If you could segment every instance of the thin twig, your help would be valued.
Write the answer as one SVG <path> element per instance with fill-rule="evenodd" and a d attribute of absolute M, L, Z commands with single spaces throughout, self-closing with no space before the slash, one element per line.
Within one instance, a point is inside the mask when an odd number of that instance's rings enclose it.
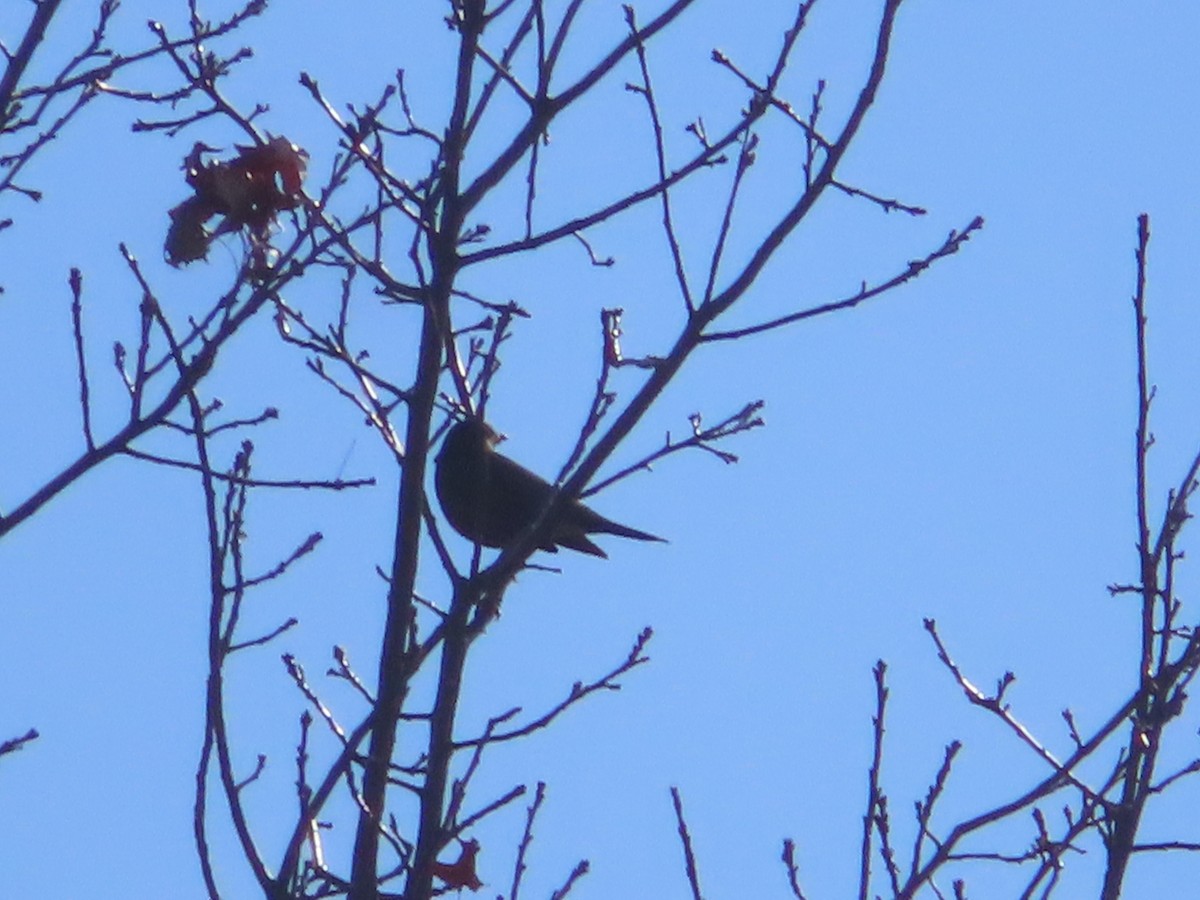
<path fill-rule="evenodd" d="M 533 839 L 533 825 L 539 811 L 545 799 L 546 787 L 544 782 L 539 781 L 536 787 L 534 798 L 527 810 L 526 822 L 515 860 L 513 874 L 512 884 L 509 894 L 509 900 L 519 900 L 519 892 L 522 879 L 526 869 L 525 858 Z"/>
<path fill-rule="evenodd" d="M 80 388 L 80 398 L 82 417 L 82 424 L 87 451 L 95 451 L 95 446 L 91 425 L 91 414 L 88 377 L 84 353 L 84 342 L 82 320 L 82 273 L 76 266 L 70 270 L 69 284 L 72 294 L 72 316 L 74 340 Z"/>
<path fill-rule="evenodd" d="M 672 786 L 670 790 L 677 822 L 677 826 L 684 854 L 686 874 L 692 894 L 693 900 L 703 900 L 699 880 L 689 829 L 684 817 L 681 796 L 677 787 Z"/>

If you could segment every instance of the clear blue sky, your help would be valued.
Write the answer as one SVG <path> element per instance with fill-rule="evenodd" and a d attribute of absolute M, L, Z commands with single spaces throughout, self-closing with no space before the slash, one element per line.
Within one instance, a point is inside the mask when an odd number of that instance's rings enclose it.
<path fill-rule="evenodd" d="M 892 692 L 885 777 L 903 847 L 909 846 L 911 802 L 922 797 L 950 739 L 966 742 L 938 824 L 985 809 L 1044 774 L 1032 755 L 983 712 L 970 708 L 937 660 L 920 622 L 933 616 L 963 669 L 985 688 L 1011 668 L 1013 710 L 1055 750 L 1070 747 L 1059 714 L 1068 705 L 1085 729 L 1106 718 L 1135 683 L 1136 610 L 1104 586 L 1134 579 L 1132 286 L 1136 215 L 1151 214 L 1151 361 L 1158 386 L 1152 478 L 1162 499 L 1200 443 L 1196 240 L 1200 234 L 1199 9 L 1183 4 L 911 1 L 900 15 L 889 77 L 840 174 L 846 182 L 930 210 L 918 221 L 830 193 L 732 317 L 742 324 L 834 299 L 895 274 L 981 213 L 988 225 L 962 252 L 889 297 L 851 312 L 698 353 L 620 455 L 632 461 L 700 410 L 712 422 L 761 397 L 769 427 L 731 441 L 736 467 L 699 453 L 670 461 L 595 498 L 605 514 L 670 538 L 668 546 L 606 541 L 610 561 L 561 555 L 562 574 L 523 573 L 470 663 L 460 734 L 516 704 L 535 714 L 619 662 L 642 627 L 653 625 L 652 662 L 534 738 L 495 750 L 477 780 L 479 804 L 523 781 L 549 783 L 523 896 L 547 897 L 582 856 L 593 865 L 574 898 L 682 898 L 688 895 L 667 788 L 681 788 L 708 898 L 787 897 L 779 842 L 795 838 L 810 898 L 849 897 L 856 883 L 876 658 L 889 661 Z M 117 459 L 87 478 L 0 544 L 0 740 L 37 726 L 42 739 L 0 762 L 0 879 L 12 897 L 201 897 L 191 833 L 192 779 L 202 734 L 206 593 L 200 492 L 193 478 Z M 167 210 L 186 195 L 178 163 L 196 139 L 227 148 L 238 137 L 225 126 L 196 126 L 175 140 L 128 134 L 134 106 L 98 101 L 22 178 L 46 199 L 0 198 L 0 216 L 18 220 L 0 239 L 0 508 L 8 508 L 81 451 L 66 277 L 70 265 L 84 271 L 97 432 L 109 435 L 123 410 L 110 345 L 136 342 L 138 292 L 116 252 L 127 241 L 177 321 L 202 310 L 236 271 L 236 246 L 178 272 L 159 261 Z M 345 724 L 363 713 L 350 691 L 321 677 L 338 643 L 371 681 L 385 595 L 373 567 L 387 562 L 395 476 L 361 417 L 314 380 L 263 319 L 239 338 L 206 386 L 239 416 L 277 404 L 283 420 L 255 434 L 260 475 L 380 478 L 380 487 L 350 496 L 256 495 L 249 529 L 256 569 L 267 568 L 317 528 L 327 541 L 296 573 L 261 592 L 247 611 L 248 636 L 297 615 L 301 627 L 230 667 L 232 725 L 242 770 L 267 753 L 268 772 L 246 795 L 270 860 L 293 811 L 295 723 L 304 706 L 277 657 L 294 652 Z M 595 374 L 598 309 L 622 305 L 630 354 L 662 352 L 680 311 L 654 209 L 589 235 L 615 268 L 593 269 L 574 245 L 470 275 L 465 285 L 532 310 L 508 346 L 491 413 L 511 456 L 548 475 L 557 470 L 583 417 Z M 239 103 L 271 102 L 260 125 L 309 149 L 314 183 L 327 174 L 336 135 L 296 81 L 307 70 L 338 103 L 372 101 L 396 67 L 404 67 L 416 116 L 435 125 L 448 98 L 445 4 L 277 2 L 243 34 L 257 52 L 230 84 Z M 757 74 L 778 44 L 792 0 L 708 1 L 652 50 L 651 62 L 675 159 L 691 147 L 684 126 L 698 115 L 716 132 L 746 97 L 708 58 L 714 45 Z M 562 122 L 547 150 L 541 221 L 550 223 L 653 175 L 643 106 L 622 88 L 629 66 L 597 96 L 593 116 Z M 816 8 L 783 93 L 804 109 L 818 77 L 826 77 L 829 117 L 838 123 L 865 74 L 879 1 L 824 0 Z M 800 169 L 794 133 L 769 124 L 736 219 L 730 261 L 744 257 Z M 681 199 L 690 268 L 700 273 L 729 179 L 718 169 Z M 376 364 L 407 380 L 413 320 L 390 310 L 365 315 L 361 338 Z M 507 891 L 523 802 L 480 831 L 483 897 Z M 1126 897 L 1161 898 L 1196 880 L 1196 861 L 1159 856 L 1134 862 Z M 1146 821 L 1146 837 L 1200 840 L 1195 785 L 1186 784 Z M 597 3 L 567 59 L 581 68 L 623 26 L 619 3 Z M 150 15 L 181 26 L 184 4 L 125 0 L 121 46 L 140 46 Z M 253 895 L 232 842 L 219 845 L 219 877 L 232 897 Z M 1000 869 L 964 871 L 972 900 L 1014 896 Z M 1093 845 L 1062 896 L 1093 897 L 1100 848 Z M 1176 763 L 1196 755 L 1194 714 L 1172 732 Z M 297 288 L 294 299 L 320 321 L 334 296 Z M 161 85 L 162 70 L 140 69 L 119 80 L 126 87 Z M 65 0 L 72 28 L 90 26 L 92 4 Z M 487 211 L 499 233 L 519 227 L 519 216 L 498 205 Z M 353 837 L 344 815 L 329 840 L 331 854 Z M 1006 831 L 1004 852 L 1024 851 L 1029 830 Z M 445 587 L 431 565 L 421 588 L 436 597 Z M 0 37 L 12 42 L 14 12 L 0 11 Z M 1181 596 L 1195 596 L 1194 568 L 1183 566 Z M 626 369 L 616 386 L 628 398 L 640 376 Z M 643 21 L 665 2 L 637 3 Z M 49 46 L 72 41 L 62 22 Z"/>

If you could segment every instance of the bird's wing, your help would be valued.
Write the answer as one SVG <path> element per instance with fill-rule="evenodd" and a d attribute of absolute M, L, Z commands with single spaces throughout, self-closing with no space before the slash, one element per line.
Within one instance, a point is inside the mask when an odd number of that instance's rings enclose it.
<path fill-rule="evenodd" d="M 490 501 L 494 509 L 504 511 L 521 529 L 530 526 L 552 495 L 553 489 L 549 483 L 514 461 L 497 453 L 492 453 L 490 460 L 489 487 Z"/>
<path fill-rule="evenodd" d="M 492 469 L 490 474 L 491 494 L 490 500 L 496 513 L 510 516 L 518 531 L 530 526 L 548 503 L 555 489 L 551 484 L 514 461 L 499 454 L 493 454 L 491 458 Z M 568 507 L 562 514 L 560 522 L 549 537 L 542 542 L 541 549 L 556 553 L 558 545 L 599 557 L 607 557 L 603 550 L 586 537 L 584 528 L 580 527 L 572 508 Z"/>
<path fill-rule="evenodd" d="M 493 453 L 490 458 L 491 468 L 489 480 L 489 505 L 494 516 L 502 516 L 512 524 L 514 533 L 530 526 L 549 501 L 555 489 L 551 484 L 514 461 L 498 453 Z M 562 513 L 560 522 L 551 535 L 542 545 L 542 549 L 553 550 L 555 544 L 595 556 L 606 557 L 606 553 L 586 536 L 590 532 L 602 532 L 624 537 L 648 541 L 663 541 L 660 537 L 611 521 L 578 501 L 572 501 Z"/>

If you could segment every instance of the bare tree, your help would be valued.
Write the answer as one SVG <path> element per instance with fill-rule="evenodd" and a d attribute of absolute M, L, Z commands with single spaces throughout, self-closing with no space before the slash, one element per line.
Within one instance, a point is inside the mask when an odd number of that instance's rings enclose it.
<path fill-rule="evenodd" d="M 784 82 L 816 1 L 797 2 L 773 58 L 752 66 L 715 51 L 712 62 L 743 90 L 743 103 L 714 128 L 695 118 L 682 151 L 672 142 L 655 85 L 655 45 L 696 0 L 674 0 L 646 20 L 625 6 L 623 36 L 606 45 L 586 41 L 588 64 L 564 75 L 568 41 L 581 40 L 582 0 L 550 10 L 539 0 L 452 0 L 444 9 L 458 46 L 451 84 L 418 87 L 450 98 L 443 121 L 421 121 L 403 69 L 368 102 L 330 96 L 310 73 L 299 79 L 338 147 L 329 173 L 304 181 L 306 153 L 261 125 L 267 105 L 241 110 L 225 89 L 248 49 L 218 50 L 267 4 L 253 1 L 221 23 L 209 23 L 190 1 L 187 32 L 177 35 L 154 22 L 148 46 L 121 54 L 106 43 L 116 3 L 102 3 L 94 40 L 41 85 L 27 82 L 25 72 L 59 4 L 42 0 L 0 83 L 1 139 L 21 145 L 7 156 L 0 192 L 32 194 L 14 180 L 84 104 L 101 97 L 137 105 L 137 133 L 194 136 L 184 158 L 183 202 L 171 211 L 164 253 L 174 265 L 198 265 L 216 241 L 241 242 L 243 257 L 235 279 L 201 316 L 174 323 L 159 299 L 161 291 L 128 246 L 121 253 L 137 298 L 141 330 L 114 355 L 130 404 L 115 426 L 98 421 L 85 360 L 84 272 L 69 273 L 84 449 L 75 461 L 0 518 L 0 537 L 30 519 L 63 489 L 108 459 L 123 455 L 195 473 L 202 492 L 209 574 L 208 676 L 194 818 L 198 857 L 209 896 L 222 896 L 211 832 L 229 827 L 264 897 L 422 898 L 479 885 L 473 828 L 528 793 L 523 784 L 498 797 L 477 798 L 473 780 L 488 749 L 549 727 L 562 712 L 598 692 L 611 690 L 647 659 L 648 628 L 607 671 L 576 683 L 560 703 L 537 714 L 499 710 L 480 734 L 463 736 L 455 727 L 467 659 L 503 607 L 508 591 L 574 502 L 685 450 L 700 450 L 733 461 L 723 442 L 762 423 L 758 400 L 690 422 L 690 435 L 644 452 L 635 463 L 602 477 L 603 468 L 700 347 L 738 341 L 849 309 L 891 293 L 959 249 L 983 224 L 976 217 L 921 254 L 842 296 L 773 316 L 756 316 L 752 302 L 757 279 L 826 194 L 836 192 L 889 213 L 920 217 L 925 210 L 841 179 L 838 168 L 873 105 L 885 76 L 900 0 L 882 3 L 865 77 L 844 117 L 827 123 L 822 81 L 797 102 Z M 307 708 L 300 718 L 294 791 L 273 813 L 288 818 L 287 841 L 267 847 L 244 797 L 259 784 L 265 762 L 241 772 L 227 710 L 229 661 L 264 647 L 298 624 L 288 617 L 266 633 L 245 633 L 242 616 L 252 592 L 287 575 L 320 546 L 316 532 L 263 572 L 247 566 L 247 518 L 260 489 L 342 490 L 371 480 L 258 477 L 252 433 L 277 415 L 273 408 L 244 413 L 205 394 L 205 379 L 247 323 L 272 315 L 280 343 L 302 355 L 313 377 L 363 415 L 398 471 L 392 551 L 380 572 L 388 615 L 371 675 L 361 675 L 339 648 L 331 674 L 355 689 L 366 712 L 337 712 L 293 656 L 283 660 Z M 656 209 L 676 286 L 674 332 L 659 350 L 629 357 L 622 346 L 622 309 L 599 309 L 596 388 L 579 406 L 582 426 L 537 519 L 487 563 L 478 546 L 466 562 L 457 558 L 426 492 L 431 447 L 455 416 L 486 417 L 508 338 L 521 327 L 525 306 L 476 289 L 491 268 L 525 261 L 536 272 L 540 251 L 561 243 L 582 248 L 581 265 L 609 265 L 588 234 L 644 207 Z M 543 181 L 551 131 L 631 69 L 636 75 L 625 84 L 644 110 L 656 171 L 646 182 L 566 219 L 542 225 Z M 763 129 L 774 124 L 800 163 L 793 182 L 776 185 L 781 211 L 770 220 L 745 222 L 735 216 L 763 146 Z M 382 303 L 397 306 L 416 322 L 407 365 L 380 366 L 351 325 Z M 683 238 L 675 198 L 705 178 L 720 226 L 700 247 Z M 864 842 L 864 897 L 873 832 L 881 836 L 897 896 L 903 891 L 888 843 L 885 798 L 875 777 Z M 517 900 L 544 787 L 537 786 L 507 895 Z M 344 859 L 327 854 L 321 831 L 333 816 L 345 816 L 355 837 Z M 173 84 L 120 85 L 146 59 L 171 64 Z M 248 144 L 222 156 L 203 137 L 218 123 L 236 128 Z M 673 795 L 693 892 L 701 893 L 679 792 Z M 339 297 L 331 317 L 312 299 L 328 289 L 333 272 Z M 174 454 L 143 446 L 152 430 L 176 441 Z M 936 856 L 911 873 L 915 891 L 944 860 Z M 581 860 L 554 896 L 565 897 L 588 869 Z M 422 596 L 416 585 L 432 571 L 439 575 L 437 596 Z M 884 686 L 881 668 L 876 754 L 881 753 Z M 212 803 L 215 786 L 229 815 Z M 789 850 L 793 891 L 801 893 Z M 733 255 L 732 239 L 751 249 Z"/>
<path fill-rule="evenodd" d="M 1017 676 L 1005 671 L 991 693 L 979 687 L 954 660 L 933 619 L 924 621 L 939 659 L 969 702 L 1000 720 L 1016 742 L 1042 762 L 1047 772 L 1024 790 L 969 817 L 939 825 L 939 806 L 952 788 L 953 767 L 964 747 L 958 739 L 946 745 L 941 765 L 923 798 L 915 801 L 915 843 L 905 852 L 894 835 L 898 824 L 883 782 L 887 666 L 881 659 L 875 668 L 876 708 L 873 718 L 873 753 L 868 775 L 868 798 L 863 820 L 859 897 L 967 896 L 969 880 L 986 884 L 988 868 L 1000 865 L 1027 870 L 1021 898 L 1050 897 L 1060 886 L 1069 861 L 1097 845 L 1103 850 L 1102 899 L 1120 898 L 1130 860 L 1139 854 L 1200 850 L 1200 844 L 1185 834 L 1176 839 L 1152 841 L 1138 839 L 1146 807 L 1178 781 L 1200 772 L 1200 757 L 1164 774 L 1159 771 L 1160 754 L 1169 733 L 1183 746 L 1179 725 L 1200 658 L 1196 624 L 1186 621 L 1177 588 L 1177 567 L 1184 554 L 1178 540 L 1191 515 L 1187 504 L 1199 485 L 1200 451 L 1196 453 L 1178 485 L 1167 492 L 1161 522 L 1153 522 L 1154 489 L 1147 473 L 1153 438 L 1149 422 L 1154 395 L 1147 362 L 1147 252 L 1150 234 L 1148 216 L 1139 217 L 1133 301 L 1136 349 L 1137 420 L 1135 453 L 1137 581 L 1108 587 L 1113 597 L 1130 596 L 1141 605 L 1139 651 L 1134 661 L 1137 687 L 1128 698 L 1089 729 L 1078 724 L 1071 708 L 1063 708 L 1064 734 L 1050 739 L 1035 734 L 1014 710 L 1009 694 Z M 794 896 L 802 899 L 796 842 L 785 839 L 782 852 Z M 1002 849 L 1012 833 L 1001 828 L 1016 822 L 1029 832 L 1025 844 Z M 1052 749 L 1065 741 L 1067 753 Z"/>

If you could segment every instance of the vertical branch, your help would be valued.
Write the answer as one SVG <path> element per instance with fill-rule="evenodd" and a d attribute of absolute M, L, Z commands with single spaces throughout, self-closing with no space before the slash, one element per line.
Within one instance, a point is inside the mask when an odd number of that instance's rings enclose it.
<path fill-rule="evenodd" d="M 307 767 L 309 759 L 309 734 L 313 718 L 309 711 L 305 709 L 300 718 L 300 736 L 297 747 L 296 759 L 297 771 L 297 793 L 299 821 L 307 829 L 313 865 L 317 870 L 322 871 L 326 868 L 318 823 L 311 810 L 312 790 L 307 774 Z"/>
<path fill-rule="evenodd" d="M 95 451 L 95 443 L 91 426 L 90 397 L 88 378 L 84 352 L 84 344 L 82 320 L 82 274 L 78 268 L 73 267 L 70 272 L 69 283 L 72 294 L 72 316 L 74 340 L 80 387 L 80 396 L 83 432 L 88 452 Z"/>
<path fill-rule="evenodd" d="M 1145 289 L 1147 250 L 1150 235 L 1148 216 L 1142 213 L 1138 220 L 1138 246 L 1136 252 L 1136 287 L 1133 299 L 1137 348 L 1138 416 L 1135 465 L 1136 470 L 1138 547 L 1141 582 L 1141 647 L 1139 663 L 1139 685 L 1123 770 L 1120 802 L 1110 808 L 1105 842 L 1108 858 L 1101 900 L 1118 900 L 1149 789 L 1162 723 L 1155 721 L 1158 695 L 1154 670 L 1153 650 L 1155 637 L 1154 614 L 1159 592 L 1158 579 L 1159 552 L 1151 541 L 1148 514 L 1147 456 L 1154 439 L 1149 431 L 1149 416 L 1155 390 L 1149 384 L 1146 335 Z"/>
<path fill-rule="evenodd" d="M 870 879 L 870 863 L 872 852 L 872 834 L 874 829 L 875 815 L 881 797 L 880 778 L 883 751 L 884 721 L 888 691 L 885 684 L 886 664 L 883 660 L 878 660 L 873 670 L 876 688 L 876 710 L 873 720 L 873 758 L 869 773 L 869 787 L 867 807 L 863 819 L 863 834 L 860 858 L 860 880 L 858 896 L 861 900 L 865 900 L 868 896 Z"/>
<path fill-rule="evenodd" d="M 229 529 L 236 526 L 235 520 L 227 514 L 219 525 L 216 518 L 216 492 L 208 454 L 204 422 L 204 412 L 193 390 L 188 397 L 205 491 L 209 532 L 210 583 L 209 656 L 209 673 L 206 706 L 207 727 L 211 730 L 213 746 L 216 752 L 220 779 L 232 822 L 245 858 L 265 895 L 271 888 L 271 878 L 254 842 L 240 797 L 241 789 L 235 777 L 224 705 L 224 664 L 230 653 L 229 635 L 222 628 L 225 611 L 224 565 L 226 553 L 223 549 L 222 529 L 230 540 Z M 227 492 L 246 491 L 237 483 L 249 477 L 249 452 L 245 447 L 238 452 L 232 472 L 239 478 L 231 479 Z M 235 533 L 231 540 L 240 540 Z"/>
<path fill-rule="evenodd" d="M 583 4 L 584 0 L 570 0 L 567 8 L 564 12 L 554 37 L 546 59 L 547 79 L 552 75 L 557 62 L 559 58 L 567 37 L 571 32 L 574 20 Z"/>
<path fill-rule="evenodd" d="M 525 869 L 525 857 L 533 838 L 533 824 L 544 801 L 546 786 L 544 782 L 539 781 L 536 788 L 535 797 L 528 809 L 525 828 L 518 849 L 516 860 L 514 864 L 513 879 L 509 896 L 509 900 L 519 900 L 519 892 Z"/>
<path fill-rule="evenodd" d="M 916 803 L 917 832 L 914 841 L 908 878 L 910 882 L 916 876 L 924 849 L 925 842 L 927 838 L 936 843 L 930 824 L 935 805 L 944 791 L 954 760 L 962 746 L 961 741 L 955 740 L 946 746 L 942 765 L 923 802 Z"/>
<path fill-rule="evenodd" d="M 644 42 L 639 31 L 633 7 L 625 4 L 624 11 L 628 27 L 636 41 L 635 49 L 641 72 L 642 82 L 636 89 L 646 100 L 653 130 L 659 179 L 660 183 L 667 183 L 669 176 L 663 130 L 651 80 Z M 675 231 L 669 189 L 665 188 L 661 191 L 662 217 L 663 227 L 672 256 L 677 280 L 688 316 L 694 312 L 695 306 L 686 274 L 680 245 Z M 627 89 L 634 89 L 633 85 L 627 85 Z"/>
<path fill-rule="evenodd" d="M 379 692 L 363 782 L 364 814 L 359 817 L 352 863 L 350 900 L 374 900 L 378 897 L 377 866 L 379 835 L 398 720 L 407 689 L 415 621 L 414 591 L 417 571 L 430 428 L 444 343 L 450 342 L 449 301 L 458 267 L 458 245 L 464 207 L 460 193 L 460 174 L 467 136 L 466 128 L 477 46 L 486 21 L 484 0 L 463 0 L 456 19 L 460 40 L 455 98 L 442 149 L 442 172 L 435 190 L 441 204 L 439 220 L 426 233 L 433 274 L 424 296 L 424 312 L 415 386 L 411 394 L 397 518 L 397 530 L 383 650 L 380 658 Z M 431 763 L 420 801 L 420 825 L 404 896 L 410 900 L 428 897 L 432 880 L 432 865 L 440 848 L 445 772 L 436 773 Z M 443 648 L 444 657 L 449 652 L 449 641 Z M 430 743 L 435 740 L 431 723 Z"/>
<path fill-rule="evenodd" d="M 210 608 L 208 628 L 209 669 L 206 686 L 205 711 L 205 736 L 196 775 L 197 788 L 193 824 L 202 871 L 210 898 L 218 897 L 206 834 L 207 780 L 213 752 L 216 752 L 219 776 L 230 811 L 230 816 L 245 857 L 264 895 L 271 896 L 272 880 L 254 842 L 240 798 L 240 788 L 234 776 L 224 713 L 223 665 L 230 647 L 222 632 L 224 613 L 224 543 L 221 526 L 217 518 L 218 501 L 214 471 L 210 459 L 204 409 L 196 393 L 197 382 L 211 367 L 219 342 L 214 340 L 204 345 L 189 361 L 144 277 L 136 260 L 125 246 L 120 245 L 127 264 L 143 291 L 142 314 L 151 316 L 166 340 L 169 351 L 168 358 L 178 371 L 179 379 L 162 405 L 163 415 L 182 400 L 187 404 L 192 422 L 190 430 L 196 445 L 197 460 L 205 502 L 206 531 L 208 540 Z M 225 328 L 236 330 L 236 318 L 252 313 L 261 304 L 252 304 L 225 323 Z M 240 479 L 234 478 L 229 481 L 231 492 Z M 238 459 L 248 459 L 244 450 Z M 243 481 L 248 472 L 240 472 Z"/>
<path fill-rule="evenodd" d="M 806 155 L 803 167 L 806 189 L 811 188 L 817 149 L 822 146 L 817 138 L 817 124 L 822 108 L 821 101 L 826 85 L 825 79 L 820 79 L 812 96 L 810 112 L 807 122 L 808 126 L 805 132 Z"/>
<path fill-rule="evenodd" d="M 435 701 L 429 725 L 430 735 L 425 781 L 421 789 L 420 820 L 417 845 L 404 900 L 421 900 L 428 896 L 434 862 L 446 839 L 443 819 L 446 791 L 454 748 L 453 731 L 468 648 L 479 631 L 470 628 L 469 617 L 479 596 L 463 581 L 456 591 L 445 626 L 445 633 Z"/>
<path fill-rule="evenodd" d="M 195 798 L 193 810 L 193 833 L 203 880 L 210 900 L 217 900 L 219 895 L 212 864 L 211 853 L 207 838 L 207 804 L 208 792 L 207 783 L 213 748 L 213 731 L 206 723 L 205 733 L 195 777 Z"/>
<path fill-rule="evenodd" d="M 220 778 L 230 810 L 230 815 L 247 861 L 265 895 L 270 896 L 271 879 L 254 843 L 240 800 L 240 792 L 234 776 L 224 713 L 223 665 L 228 652 L 228 643 L 222 637 L 222 622 L 224 615 L 224 558 L 220 525 L 217 520 L 217 491 L 208 452 L 208 445 L 204 422 L 205 414 L 193 385 L 186 391 L 185 398 L 190 411 L 205 502 L 206 529 L 208 534 L 210 607 L 208 635 L 209 667 L 206 689 L 205 716 L 205 736 L 196 775 L 197 789 L 193 823 L 202 872 L 210 897 L 218 897 L 206 834 L 207 780 L 212 751 L 216 751 Z M 187 363 L 177 340 L 153 298 L 148 293 L 144 303 L 152 305 L 155 319 L 167 341 L 182 380 L 197 362 Z"/>
<path fill-rule="evenodd" d="M 1154 637 L 1157 647 L 1152 668 L 1156 678 L 1162 674 L 1168 665 L 1174 636 L 1177 632 L 1176 617 L 1178 610 L 1174 603 L 1175 571 L 1175 564 L 1179 556 L 1175 548 L 1174 533 L 1177 527 L 1175 520 L 1177 512 L 1177 502 L 1180 502 L 1173 490 L 1168 493 L 1168 508 L 1164 530 L 1170 530 L 1171 535 L 1163 545 L 1164 549 L 1161 556 L 1161 588 L 1157 590 L 1154 605 L 1161 610 L 1161 618 Z M 1159 682 L 1159 697 L 1161 698 L 1166 687 L 1165 683 Z"/>
<path fill-rule="evenodd" d="M 879 851 L 890 880 L 893 896 L 898 896 L 900 892 L 899 875 L 899 869 L 891 839 L 889 805 L 887 796 L 881 790 L 876 804 L 875 821 L 876 829 L 879 835 Z"/>
<path fill-rule="evenodd" d="M 746 173 L 755 160 L 755 151 L 758 141 L 757 136 L 751 132 L 746 132 L 742 137 L 734 178 L 731 187 L 711 259 L 708 278 L 702 302 L 705 306 L 711 302 L 726 243 L 730 233 L 733 215 L 741 185 Z"/>
<path fill-rule="evenodd" d="M 141 415 L 143 399 L 146 385 L 148 380 L 147 361 L 150 345 L 152 320 L 151 311 L 151 305 L 144 297 L 143 302 L 139 304 L 140 328 L 140 333 L 136 359 L 136 365 L 132 383 L 131 396 L 131 417 L 136 418 Z"/>
<path fill-rule="evenodd" d="M 1149 235 L 1148 217 L 1144 214 L 1138 219 L 1138 233 L 1136 289 L 1133 301 L 1135 316 L 1137 367 L 1138 407 L 1135 456 L 1136 474 L 1138 548 L 1143 601 L 1142 618 L 1142 650 L 1139 675 L 1144 684 L 1150 677 L 1152 662 L 1153 618 L 1156 576 L 1155 554 L 1151 544 L 1148 510 L 1147 457 L 1152 441 L 1149 431 L 1149 417 L 1154 391 L 1149 385 L 1146 336 L 1145 291 L 1146 264 Z"/>
<path fill-rule="evenodd" d="M 479 98 L 464 127 L 464 140 L 469 142 L 482 117 L 490 104 L 491 99 L 503 78 L 516 54 L 530 33 L 536 7 L 532 3 L 513 33 L 489 79 L 479 91 Z M 499 9 L 488 14 L 488 22 L 500 15 Z"/>
<path fill-rule="evenodd" d="M 526 240 L 533 234 L 533 213 L 537 190 L 537 173 L 540 156 L 541 143 L 536 139 L 531 145 L 529 166 L 526 178 L 525 229 Z"/>
<path fill-rule="evenodd" d="M 544 102 L 549 93 L 549 79 L 550 75 L 546 58 L 546 25 L 542 0 L 533 0 L 532 9 L 535 15 L 537 54 L 537 76 L 536 103 Z M 537 189 L 537 173 L 542 140 L 534 138 L 530 146 L 530 161 L 527 176 L 527 188 L 525 208 L 525 235 L 527 239 L 533 235 L 533 212 Z"/>
<path fill-rule="evenodd" d="M 298 820 L 286 847 L 276 880 L 277 891 L 269 896 L 283 898 L 289 897 L 287 887 L 298 870 L 301 849 L 305 840 L 309 840 L 316 823 L 315 817 L 328 800 L 340 779 L 348 773 L 358 753 L 358 748 L 366 738 L 376 719 L 373 711 L 346 739 L 339 755 L 330 767 L 321 783 L 314 792 L 310 790 L 306 805 L 310 821 Z"/>
<path fill-rule="evenodd" d="M 791 891 L 796 900 L 807 900 L 799 883 L 799 872 L 795 857 L 796 850 L 794 841 L 790 838 L 784 840 L 781 858 L 785 866 Z"/>

